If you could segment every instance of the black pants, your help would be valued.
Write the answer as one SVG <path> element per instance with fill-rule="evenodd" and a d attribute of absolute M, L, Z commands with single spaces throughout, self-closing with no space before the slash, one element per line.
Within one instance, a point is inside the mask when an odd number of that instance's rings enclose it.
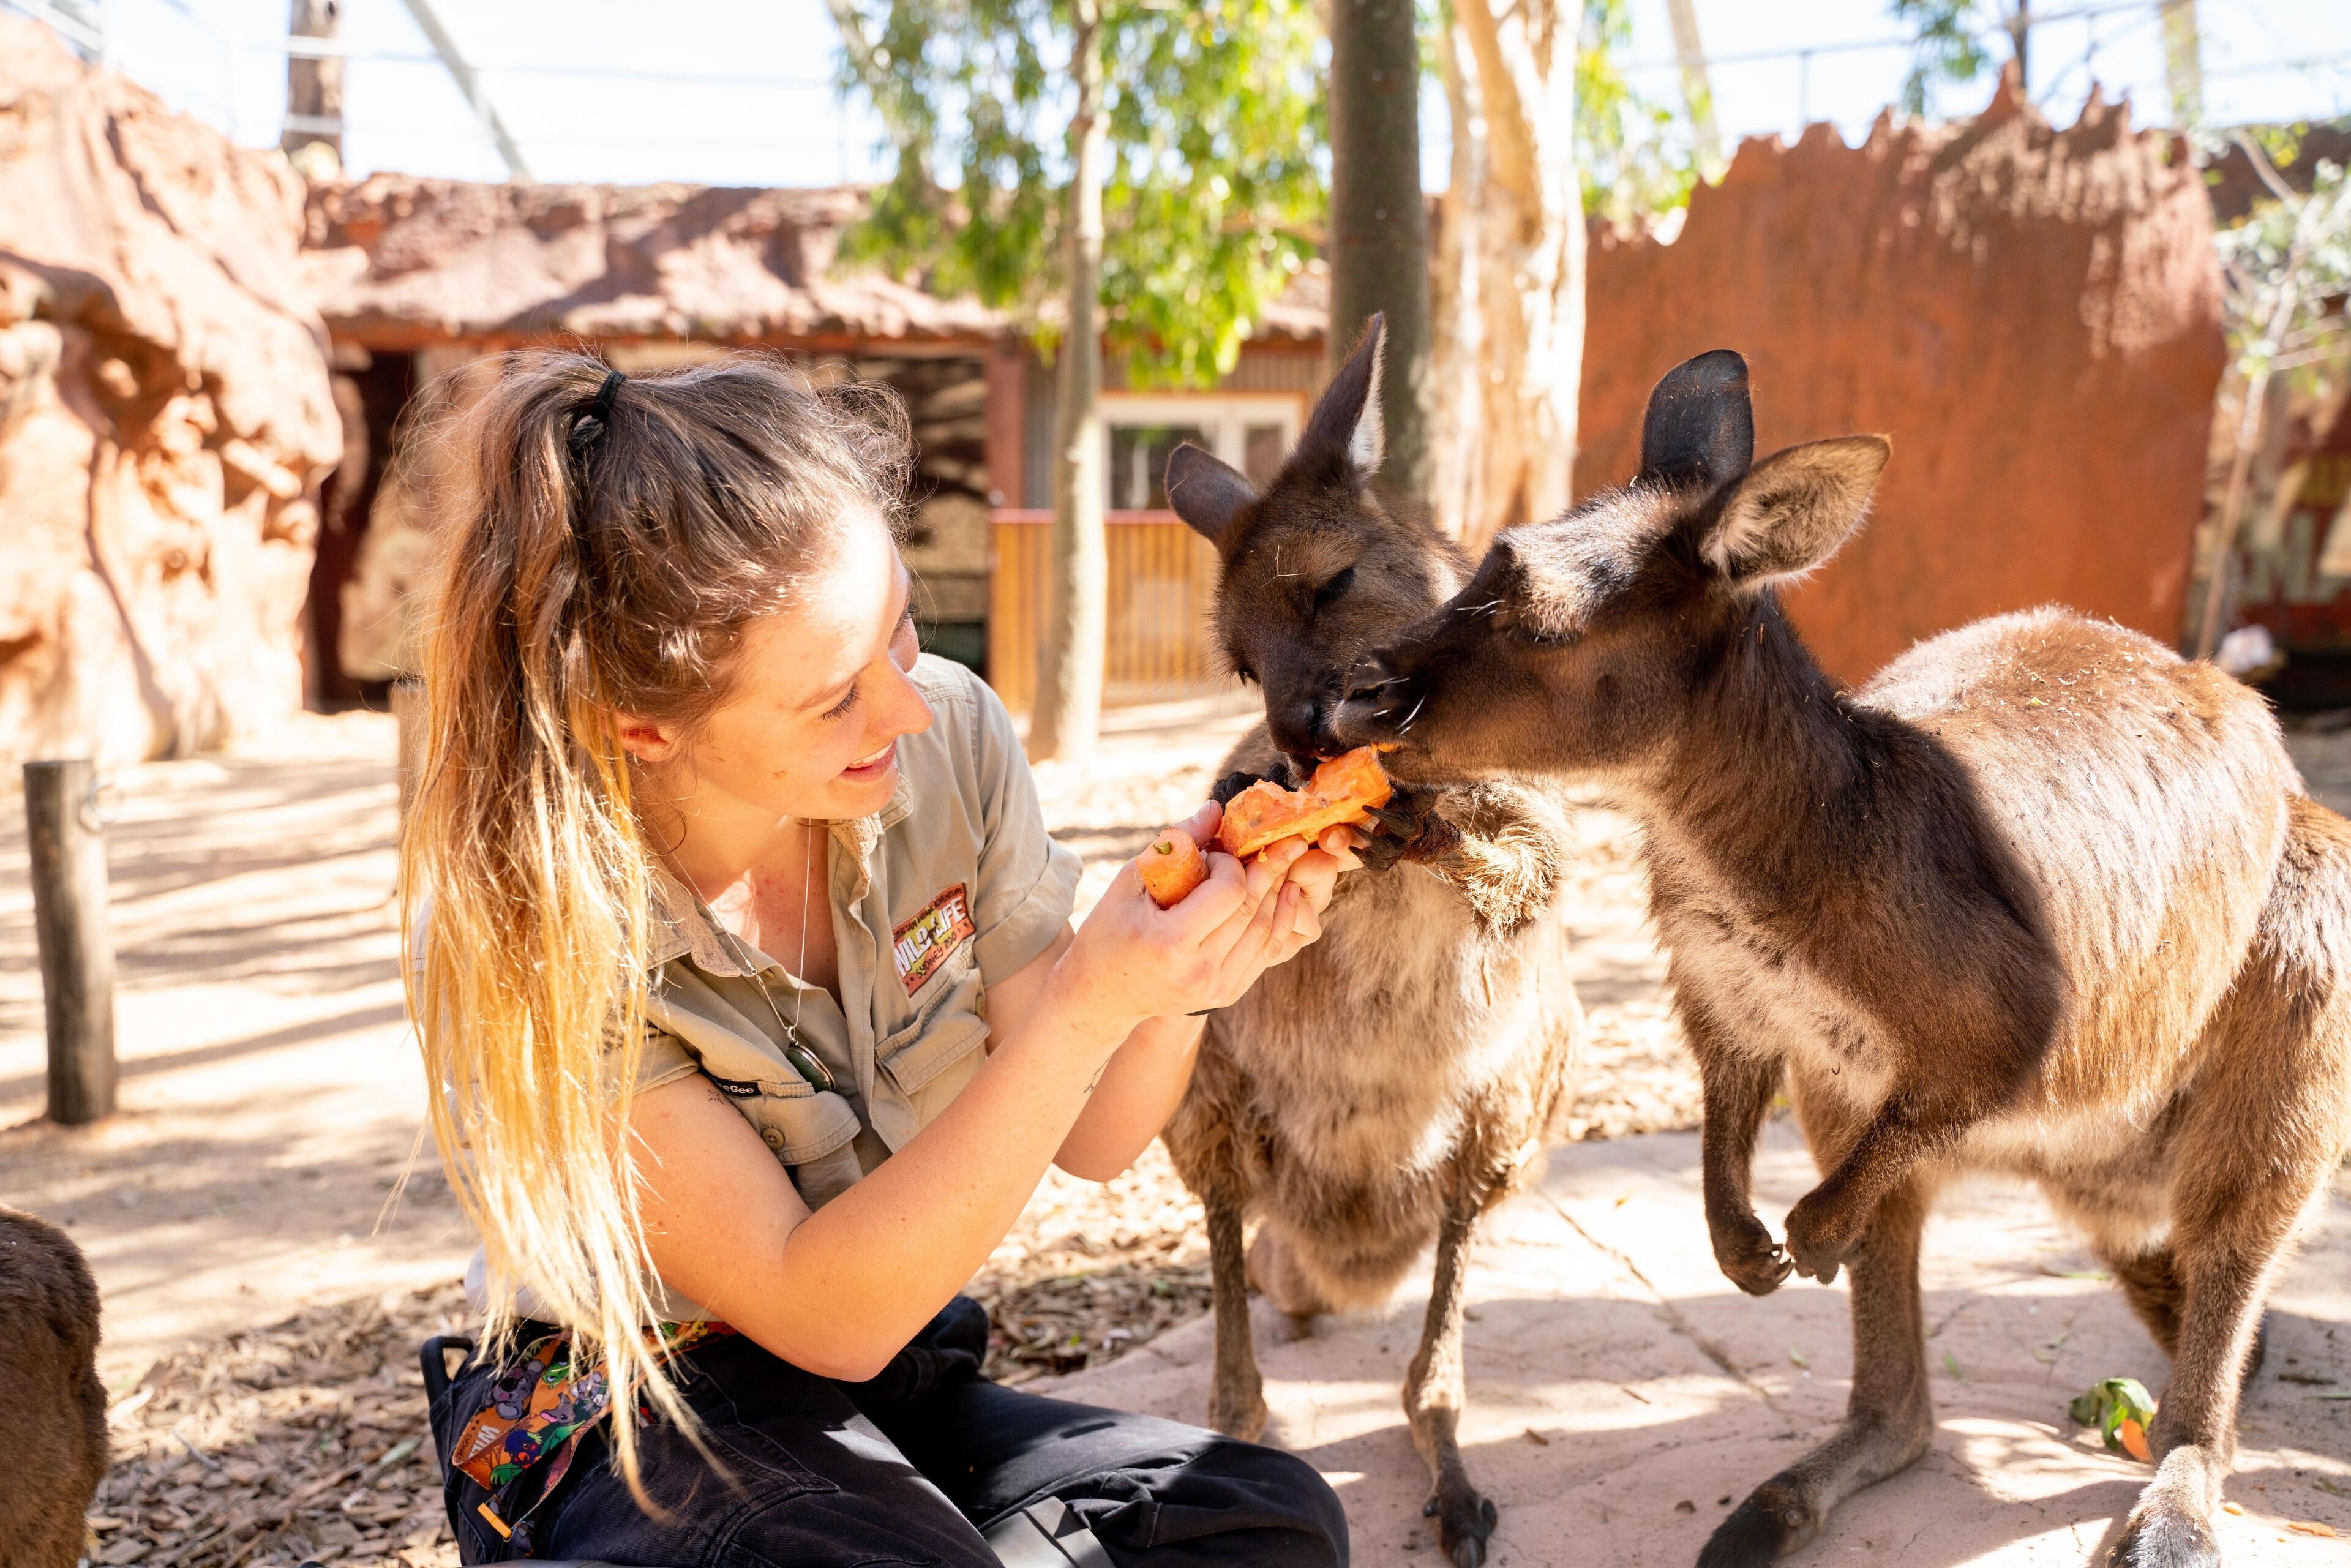
<path fill-rule="evenodd" d="M 1056 1561 L 1044 1539 L 1067 1535 L 1061 1552 L 1084 1568 L 1345 1568 L 1347 1527 L 1337 1498 L 1311 1468 L 1293 1456 L 1160 1418 L 1088 1406 L 1002 1387 L 977 1376 L 988 1333 L 983 1310 L 959 1297 L 872 1383 L 840 1384 L 790 1366 L 740 1336 L 706 1343 L 676 1364 L 682 1392 L 723 1472 L 665 1421 L 639 1427 L 643 1482 L 659 1511 L 648 1514 L 609 1466 L 604 1426 L 589 1437 L 553 1494 L 538 1497 L 539 1477 L 526 1474 L 494 1499 L 461 1472 L 448 1470 L 446 1498 L 463 1563 L 590 1558 L 644 1568 L 825 1568 L 904 1563 L 976 1568 Z M 434 1394 L 432 1421 L 444 1460 L 454 1435 L 484 1403 L 498 1367 L 472 1363 Z M 503 1539 L 477 1511 L 486 1500 L 517 1531 Z"/>

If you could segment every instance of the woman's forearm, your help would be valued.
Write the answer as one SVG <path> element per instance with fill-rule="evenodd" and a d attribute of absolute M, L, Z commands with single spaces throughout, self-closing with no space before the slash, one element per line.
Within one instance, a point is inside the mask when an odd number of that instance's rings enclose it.
<path fill-rule="evenodd" d="M 1172 1117 L 1190 1082 L 1205 1022 L 1202 1018 L 1180 1016 L 1148 1019 L 1137 1026 L 1110 1061 L 1099 1084 L 1055 1156 L 1054 1163 L 1068 1173 L 1092 1181 L 1106 1181 L 1126 1170 Z"/>
<path fill-rule="evenodd" d="M 1049 981 L 1046 990 L 998 1040 L 977 1075 L 939 1115 L 887 1161 L 790 1231 L 777 1273 L 790 1281 L 789 1301 L 776 1302 L 778 1336 L 810 1369 L 850 1380 L 872 1375 L 976 1273 L 1013 1224 L 1085 1106 L 1089 1083 L 1110 1042 L 1132 1028 L 1126 1021 L 1092 1019 Z"/>

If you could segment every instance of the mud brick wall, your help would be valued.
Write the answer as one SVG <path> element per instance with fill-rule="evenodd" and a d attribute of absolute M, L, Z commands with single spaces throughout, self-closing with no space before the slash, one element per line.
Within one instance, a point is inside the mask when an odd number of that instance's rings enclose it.
<path fill-rule="evenodd" d="M 1625 481 L 1636 466 L 1640 415 L 1652 383 L 1675 362 L 1717 346 L 1740 350 L 1752 367 L 1760 451 L 1855 431 L 1889 434 L 1896 450 L 1866 530 L 1787 598 L 1802 630 L 1832 673 L 1856 682 L 1917 640 L 1986 614 L 2056 601 L 2177 643 L 2183 622 L 2213 402 L 2225 356 L 2210 204 L 2197 175 L 2167 132 L 2132 132 L 2126 110 L 2092 100 L 2074 128 L 2059 132 L 2006 86 L 1977 120 L 1933 128 L 1879 123 L 1859 149 L 1816 125 L 1797 144 L 1749 141 L 1719 186 L 1698 189 L 1677 239 L 1605 238 L 1592 249 L 1578 494 Z"/>
<path fill-rule="evenodd" d="M 304 187 L 280 153 L 246 151 L 122 78 L 82 65 L 39 23 L 0 16 L 0 766 L 37 756 L 89 755 L 120 762 L 204 750 L 300 708 L 305 692 L 301 612 L 318 523 L 316 484 L 343 445 L 329 381 L 325 335 L 297 272 Z"/>

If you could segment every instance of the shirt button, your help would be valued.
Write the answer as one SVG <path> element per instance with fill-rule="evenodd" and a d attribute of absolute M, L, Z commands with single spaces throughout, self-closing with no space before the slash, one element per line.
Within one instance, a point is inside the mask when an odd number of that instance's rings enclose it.
<path fill-rule="evenodd" d="M 771 1150 L 780 1152 L 784 1144 L 784 1135 L 780 1130 L 773 1128 L 762 1129 L 761 1138 Z"/>

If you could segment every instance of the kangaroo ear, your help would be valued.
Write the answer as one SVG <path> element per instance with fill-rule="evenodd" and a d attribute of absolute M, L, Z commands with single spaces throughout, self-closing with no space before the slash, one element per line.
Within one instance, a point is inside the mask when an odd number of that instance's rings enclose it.
<path fill-rule="evenodd" d="M 1677 481 L 1699 480 L 1711 490 L 1741 476 L 1752 464 L 1754 442 L 1752 412 L 1746 361 L 1734 350 L 1717 350 L 1687 361 L 1666 374 L 1653 390 L 1644 422 L 1641 476 Z"/>
<path fill-rule="evenodd" d="M 1755 582 L 1807 571 L 1826 560 L 1860 526 L 1876 482 L 1891 456 L 1891 442 L 1883 436 L 1867 435 L 1824 440 L 1784 449 L 1754 466 L 1729 494 L 1701 548 L 1707 559 L 1734 582 Z"/>
<path fill-rule="evenodd" d="M 1297 448 L 1298 455 L 1320 456 L 1341 452 L 1367 477 L 1377 472 L 1384 455 L 1384 424 L 1380 408 L 1384 325 L 1383 314 L 1375 313 L 1367 320 L 1357 344 L 1328 384 L 1311 414 Z"/>
<path fill-rule="evenodd" d="M 1164 486 L 1170 505 L 1186 525 L 1214 544 L 1221 544 L 1239 512 L 1259 500 L 1259 494 L 1243 475 L 1197 445 L 1186 441 L 1178 444 L 1168 459 Z"/>

